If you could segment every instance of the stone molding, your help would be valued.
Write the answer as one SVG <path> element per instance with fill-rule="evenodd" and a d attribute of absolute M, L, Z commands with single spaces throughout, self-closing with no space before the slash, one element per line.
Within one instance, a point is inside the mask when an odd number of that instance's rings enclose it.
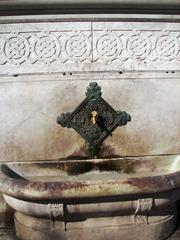
<path fill-rule="evenodd" d="M 68 25 L 66 21 L 59 23 L 47 23 L 49 24 L 42 23 L 20 24 L 20 28 L 15 24 L 0 24 L 0 74 L 21 73 L 62 72 L 67 71 L 71 72 L 98 71 L 116 71 L 120 70 L 127 71 L 139 71 L 179 70 L 180 58 L 180 27 L 179 23 L 145 23 L 135 22 L 131 23 L 115 22 L 97 22 L 93 23 L 89 22 L 73 22 Z"/>

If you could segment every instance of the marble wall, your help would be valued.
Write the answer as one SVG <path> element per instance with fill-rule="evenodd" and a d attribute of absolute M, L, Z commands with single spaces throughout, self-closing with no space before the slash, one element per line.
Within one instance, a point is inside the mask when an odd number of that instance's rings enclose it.
<path fill-rule="evenodd" d="M 73 155 L 84 155 L 84 140 L 74 130 L 62 128 L 56 123 L 56 118 L 60 113 L 74 110 L 81 102 L 85 97 L 85 92 L 91 78 L 87 76 L 80 80 L 78 76 L 71 77 L 69 76 L 64 77 L 57 75 L 52 76 L 46 76 L 46 80 L 41 76 L 34 76 L 18 77 L 14 80 L 11 78 L 1 78 L 0 87 L 0 106 L 1 110 L 0 121 L 0 150 L 0 162 L 13 161 L 27 161 L 43 159 L 64 158 Z M 180 83 L 179 79 L 168 78 L 160 79 L 149 78 L 145 79 L 136 78 L 117 78 L 111 74 L 110 78 L 99 80 L 101 76 L 92 77 L 102 88 L 103 96 L 116 110 L 124 110 L 131 114 L 132 121 L 125 126 L 114 131 L 113 136 L 108 138 L 105 142 L 104 154 L 113 155 L 143 155 L 168 154 L 179 153 L 180 119 Z"/>

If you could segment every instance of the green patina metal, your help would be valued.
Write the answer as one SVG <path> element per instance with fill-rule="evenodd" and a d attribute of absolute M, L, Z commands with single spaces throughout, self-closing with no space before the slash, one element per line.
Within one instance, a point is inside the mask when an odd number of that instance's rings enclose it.
<path fill-rule="evenodd" d="M 86 97 L 84 101 L 71 113 L 70 112 L 64 113 L 57 117 L 57 123 L 63 127 L 72 128 L 82 136 L 86 141 L 86 145 L 87 147 L 86 152 L 88 157 L 98 157 L 101 146 L 103 142 L 108 136 L 112 135 L 112 133 L 118 126 L 126 125 L 128 121 L 131 121 L 131 116 L 124 111 L 116 111 L 100 96 L 102 95 L 101 88 L 96 82 L 91 82 L 87 88 Z"/>

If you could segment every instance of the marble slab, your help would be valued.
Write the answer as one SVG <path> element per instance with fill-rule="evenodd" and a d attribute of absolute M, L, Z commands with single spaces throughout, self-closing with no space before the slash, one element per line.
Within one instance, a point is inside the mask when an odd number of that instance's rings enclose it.
<path fill-rule="evenodd" d="M 142 19 L 136 22 L 120 21 L 111 22 L 107 21 L 98 22 L 94 21 L 83 21 L 64 22 L 28 23 L 30 24 L 22 23 L 0 24 L 0 75 L 10 75 L 25 74 L 63 72 L 98 72 L 128 71 L 132 72 L 137 71 L 141 71 L 145 72 L 150 71 L 175 71 L 179 70 L 180 62 L 180 24 L 175 22 L 171 23 L 165 22 L 143 22 Z"/>

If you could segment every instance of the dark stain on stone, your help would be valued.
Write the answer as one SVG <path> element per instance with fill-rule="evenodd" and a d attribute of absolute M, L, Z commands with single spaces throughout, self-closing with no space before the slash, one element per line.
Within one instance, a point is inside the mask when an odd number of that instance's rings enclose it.
<path fill-rule="evenodd" d="M 99 153 L 100 157 L 105 158 L 117 158 L 121 156 L 117 154 L 116 153 L 115 148 L 111 145 L 103 144 L 101 149 L 100 151 L 100 155 Z"/>
<path fill-rule="evenodd" d="M 116 158 L 121 157 L 115 153 L 115 148 L 113 146 L 109 145 L 103 144 L 99 154 L 99 157 L 97 158 Z M 85 144 L 81 146 L 80 147 L 80 148 L 75 151 L 66 158 L 69 159 L 80 159 L 84 158 L 85 159 L 89 159 L 86 154 L 86 148 Z"/>
<path fill-rule="evenodd" d="M 83 145 L 79 147 L 80 148 L 76 150 L 66 158 L 69 159 L 76 159 L 80 158 L 80 159 L 84 158 L 87 159 L 86 153 L 86 149 L 85 145 Z"/>
<path fill-rule="evenodd" d="M 114 132 L 112 137 L 111 138 L 107 138 L 106 143 L 111 146 L 112 142 L 113 143 L 113 147 L 115 150 L 114 154 L 116 155 L 127 156 L 131 156 L 129 155 L 135 156 L 139 156 L 152 154 L 152 149 L 155 155 L 155 151 L 154 147 L 149 140 L 149 134 L 151 133 L 147 132 L 146 135 L 144 132 L 138 131 L 134 132 L 134 130 L 133 129 L 131 133 L 130 131 L 127 132 L 128 125 L 124 128 L 119 128 Z M 160 150 L 158 149 L 157 149 L 158 151 Z"/>
<path fill-rule="evenodd" d="M 153 177 L 135 178 L 130 178 L 123 183 L 125 183 L 138 188 L 144 191 L 144 193 L 149 192 L 147 193 L 153 192 L 155 192 L 159 189 L 163 188 L 165 186 L 167 188 L 171 188 L 170 183 L 168 180 L 167 176 L 155 176 L 157 177 Z"/>

